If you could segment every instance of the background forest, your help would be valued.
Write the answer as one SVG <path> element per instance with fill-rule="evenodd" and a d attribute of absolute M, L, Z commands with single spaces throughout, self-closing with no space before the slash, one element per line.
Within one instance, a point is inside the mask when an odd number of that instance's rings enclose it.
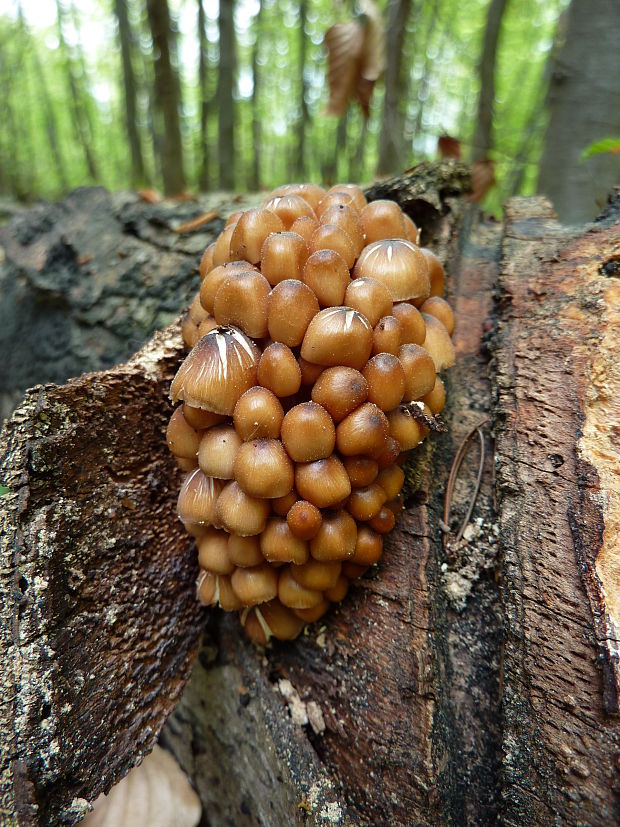
<path fill-rule="evenodd" d="M 486 192 L 484 206 L 497 214 L 508 196 L 537 191 L 551 107 L 549 91 L 566 39 L 569 0 L 393 0 L 378 3 L 375 9 L 385 29 L 386 75 L 374 86 L 368 120 L 355 100 L 340 115 L 328 114 L 327 62 L 324 39 L 332 24 L 368 20 L 353 3 L 322 0 L 87 0 L 0 0 L 0 193 L 26 201 L 57 197 L 76 186 L 97 183 L 109 188 L 152 187 L 173 195 L 188 191 L 262 189 L 295 179 L 331 182 L 344 179 L 366 182 L 378 174 L 395 173 L 425 159 L 455 151 L 456 141 L 463 160 L 492 159 L 496 184 Z M 599 54 L 588 44 L 607 79 L 607 88 L 598 89 L 600 123 L 588 123 L 591 134 L 569 129 L 575 170 L 588 178 L 600 157 L 579 158 L 593 141 L 620 136 L 619 57 Z M 620 32 L 620 13 L 615 0 L 572 0 L 573 10 L 598 19 L 603 31 Z M 616 163 L 620 155 L 607 155 L 602 164 Z M 605 105 L 611 82 L 617 96 Z"/>

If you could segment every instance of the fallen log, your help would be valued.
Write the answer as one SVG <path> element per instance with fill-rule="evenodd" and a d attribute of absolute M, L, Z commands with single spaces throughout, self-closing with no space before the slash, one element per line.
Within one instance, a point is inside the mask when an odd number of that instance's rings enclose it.
<path fill-rule="evenodd" d="M 177 756 L 202 798 L 205 824 L 367 824 L 520 823 L 602 823 L 613 813 L 617 747 L 617 561 L 618 503 L 613 490 L 614 443 L 604 442 L 617 413 L 613 315 L 617 310 L 618 203 L 590 231 L 562 231 L 541 200 L 513 201 L 505 225 L 485 221 L 459 197 L 467 183 L 461 167 L 443 164 L 432 187 L 433 167 L 426 166 L 371 194 L 396 197 L 418 221 L 426 214 L 429 238 L 449 266 L 449 296 L 461 321 L 454 339 L 459 361 L 448 377 L 447 434 L 436 435 L 419 450 L 408 471 L 407 508 L 375 573 L 360 580 L 344 603 L 293 644 L 275 644 L 262 653 L 243 640 L 235 617 L 200 612 L 193 601 L 194 555 L 173 519 L 178 477 L 161 436 L 170 410 L 164 393 L 182 351 L 176 328 L 167 329 L 125 366 L 31 391 L 3 434 L 0 482 L 4 485 L 1 577 L 4 704 L 0 706 L 2 805 L 8 824 L 74 824 L 88 804 L 146 754 L 182 690 L 205 618 L 207 631 L 191 677 L 164 729 L 160 741 Z M 472 521 L 460 543 L 444 544 L 441 522 L 445 486 L 452 457 L 471 428 L 497 411 L 497 452 L 487 430 L 482 484 Z M 455 490 L 453 531 L 465 512 L 478 465 L 470 459 Z M 120 425 L 138 423 L 138 437 Z"/>

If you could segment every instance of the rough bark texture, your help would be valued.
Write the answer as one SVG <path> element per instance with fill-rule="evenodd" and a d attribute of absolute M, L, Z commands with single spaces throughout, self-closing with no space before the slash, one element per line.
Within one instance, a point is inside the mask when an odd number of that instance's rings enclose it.
<path fill-rule="evenodd" d="M 374 824 L 612 824 L 620 731 L 618 724 L 618 529 L 620 510 L 613 476 L 618 470 L 618 249 L 620 202 L 591 231 L 570 235 L 560 230 L 544 201 L 519 199 L 509 206 L 506 225 L 485 221 L 459 197 L 469 184 L 462 166 L 424 165 L 368 193 L 399 200 L 449 266 L 448 295 L 457 311 L 457 366 L 448 373 L 447 434 L 435 435 L 419 448 L 408 470 L 405 511 L 377 569 L 353 586 L 345 602 L 295 642 L 257 651 L 241 637 L 237 618 L 212 612 L 191 678 L 160 739 L 178 757 L 202 798 L 205 825 Z M 186 673 L 162 689 L 193 644 L 184 627 L 197 628 L 191 601 L 193 552 L 174 526 L 174 492 L 160 489 L 173 471 L 160 435 L 165 417 L 164 385 L 180 355 L 178 338 L 167 330 L 138 358 L 119 369 L 33 392 L 10 426 L 8 544 L 2 558 L 4 658 L 11 666 L 2 714 L 4 780 L 27 818 L 33 798 L 43 810 L 39 823 L 71 822 L 87 799 L 120 775 L 147 750 Z M 440 525 L 447 472 L 460 440 L 482 418 L 497 411 L 496 452 L 487 432 L 482 484 L 472 521 L 461 543 L 443 548 Z M 455 490 L 452 531 L 466 509 L 478 462 L 474 448 Z M 137 528 L 122 532 L 128 501 L 145 502 L 154 495 Z M 144 447 L 117 426 L 121 414 L 142 424 Z M 89 695 L 71 683 L 76 668 L 95 675 Z M 74 718 L 95 733 L 83 741 L 66 733 Z M 69 446 L 68 457 L 50 470 L 58 441 Z M 129 376 L 155 405 L 153 415 L 137 391 L 126 391 Z M 134 710 L 116 700 L 128 678 Z M 100 657 L 104 670 L 74 661 Z M 119 557 L 105 540 L 114 536 L 124 551 Z M 119 608 L 110 637 L 110 599 Z M 31 637 L 31 623 L 41 617 L 44 630 Z M 141 584 L 130 604 L 121 601 L 136 583 Z M 118 589 L 105 592 L 116 566 Z M 135 218 L 154 242 L 159 235 Z M 129 668 L 121 670 L 116 641 Z M 108 690 L 109 714 L 99 705 Z M 32 538 L 39 525 L 38 554 Z"/>
<path fill-rule="evenodd" d="M 615 0 L 572 0 L 569 8 L 565 43 L 553 69 L 548 99 L 549 119 L 540 166 L 539 191 L 550 198 L 562 221 L 569 223 L 579 223 L 593 219 L 603 206 L 608 190 L 619 183 L 620 167 L 617 155 L 603 154 L 581 161 L 581 153 L 594 141 L 620 135 L 620 50 L 618 46 L 618 6 Z"/>
<path fill-rule="evenodd" d="M 620 347 L 618 261 L 620 250 L 620 200 L 607 218 L 588 232 L 570 235 L 559 227 L 545 199 L 514 199 L 508 206 L 503 251 L 496 357 L 497 420 L 496 451 L 499 502 L 502 598 L 506 621 L 503 667 L 503 817 L 506 824 L 610 824 L 618 821 L 618 756 L 620 733 L 617 716 L 619 695 L 620 549 L 618 477 L 620 471 L 618 395 L 620 384 L 617 356 Z"/>

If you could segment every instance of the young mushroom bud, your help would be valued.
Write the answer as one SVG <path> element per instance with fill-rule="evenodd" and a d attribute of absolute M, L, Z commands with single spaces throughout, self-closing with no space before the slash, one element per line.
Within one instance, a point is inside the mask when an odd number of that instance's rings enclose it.
<path fill-rule="evenodd" d="M 387 499 L 386 493 L 382 487 L 375 483 L 367 487 L 353 490 L 347 504 L 347 510 L 356 520 L 363 521 L 369 520 L 376 516 Z"/>
<path fill-rule="evenodd" d="M 231 259 L 245 260 L 253 264 L 258 264 L 261 260 L 261 251 L 266 238 L 272 233 L 284 231 L 285 227 L 281 219 L 273 211 L 266 209 L 252 209 L 243 213 L 235 226 L 230 239 L 230 249 Z"/>
<path fill-rule="evenodd" d="M 359 212 L 367 205 L 367 200 L 362 190 L 358 185 L 349 183 L 338 183 L 329 188 L 326 195 L 330 196 L 335 193 L 340 194 L 338 195 L 347 194 L 351 199 L 352 203 Z"/>
<path fill-rule="evenodd" d="M 407 406 L 402 406 L 388 413 L 389 430 L 390 436 L 398 442 L 403 452 L 409 451 L 418 445 L 422 440 L 422 430 L 420 425 L 413 417 Z"/>
<path fill-rule="evenodd" d="M 423 316 L 426 326 L 426 337 L 422 346 L 431 356 L 437 372 L 454 365 L 455 361 L 455 351 L 449 334 L 442 322 L 434 316 L 424 313 Z"/>
<path fill-rule="evenodd" d="M 350 275 L 348 266 L 340 254 L 332 250 L 324 249 L 311 254 L 305 263 L 302 276 L 303 282 L 310 288 L 317 298 L 322 308 L 342 305 L 346 289 L 350 282 Z"/>
<path fill-rule="evenodd" d="M 367 246 L 378 240 L 388 239 L 407 238 L 407 232 L 402 210 L 395 202 L 387 200 L 376 200 L 366 205 L 360 212 L 360 218 L 365 235 Z"/>
<path fill-rule="evenodd" d="M 202 307 L 213 316 L 215 297 L 220 288 L 230 277 L 242 274 L 258 272 L 253 266 L 244 261 L 234 261 L 220 265 L 212 269 L 205 277 L 201 285 L 200 292 L 200 300 Z"/>
<path fill-rule="evenodd" d="M 354 554 L 357 536 L 357 525 L 352 516 L 345 511 L 341 510 L 325 515 L 320 529 L 316 536 L 310 541 L 310 553 L 315 560 L 322 561 L 342 561 L 350 559 Z"/>
<path fill-rule="evenodd" d="M 389 434 L 388 420 L 382 410 L 372 403 L 364 403 L 340 422 L 336 430 L 336 444 L 339 452 L 344 456 L 365 455 L 372 455 L 383 450 L 386 439 Z"/>
<path fill-rule="evenodd" d="M 258 566 L 245 568 L 237 568 L 231 577 L 231 584 L 234 592 L 243 606 L 251 606 L 267 602 L 276 597 L 278 588 L 278 574 L 276 569 L 265 562 L 264 564 Z"/>
<path fill-rule="evenodd" d="M 254 342 L 239 330 L 232 327 L 224 327 L 215 329 L 201 339 L 188 355 L 179 369 L 171 385 L 170 394 L 173 403 L 181 399 L 192 406 L 205 409 L 222 415 L 231 415 L 238 400 L 242 394 L 256 383 L 257 371 L 260 352 Z"/>
<path fill-rule="evenodd" d="M 344 206 L 353 211 L 359 218 L 360 207 L 356 206 L 354 196 L 346 191 L 338 191 L 332 190 L 324 197 L 317 207 L 315 211 L 320 223 L 328 223 L 323 220 L 323 216 L 331 209 L 338 206 Z"/>
<path fill-rule="evenodd" d="M 298 493 L 301 497 L 319 508 L 327 508 L 335 506 L 347 498 L 351 492 L 350 481 L 345 469 L 338 457 L 332 454 L 330 457 L 312 462 L 297 465 L 295 469 L 295 486 Z"/>
<path fill-rule="evenodd" d="M 377 461 L 368 457 L 362 456 L 350 456 L 343 459 L 344 466 L 349 476 L 352 488 L 361 488 L 372 484 L 375 480 L 379 472 L 379 467 Z"/>
<path fill-rule="evenodd" d="M 400 321 L 394 316 L 385 316 L 379 320 L 373 331 L 373 343 L 372 350 L 373 356 L 382 353 L 397 354 L 403 339 L 403 327 Z"/>
<path fill-rule="evenodd" d="M 179 519 L 185 523 L 193 523 L 203 525 L 218 525 L 219 521 L 216 515 L 216 505 L 222 489 L 222 483 L 218 480 L 205 476 L 201 470 L 197 468 L 186 476 L 179 493 L 177 504 L 177 511 Z"/>
<path fill-rule="evenodd" d="M 264 350 L 258 365 L 257 378 L 260 385 L 270 390 L 278 397 L 287 397 L 297 393 L 301 385 L 301 371 L 297 360 L 289 347 L 279 342 L 274 342 Z"/>
<path fill-rule="evenodd" d="M 444 408 L 446 400 L 445 388 L 443 382 L 439 376 L 436 376 L 435 380 L 435 384 L 432 390 L 423 397 L 421 401 L 428 405 L 434 416 L 438 415 Z"/>
<path fill-rule="evenodd" d="M 349 586 L 349 580 L 344 576 L 340 576 L 336 584 L 332 587 L 324 592 L 325 597 L 331 602 L 339 602 L 345 599 Z"/>
<path fill-rule="evenodd" d="M 390 532 L 394 526 L 395 522 L 395 513 L 387 504 L 380 509 L 377 515 L 370 520 L 368 524 L 374 531 L 383 534 Z"/>
<path fill-rule="evenodd" d="M 246 634 L 256 645 L 265 646 L 272 637 L 281 640 L 294 640 L 304 627 L 304 620 L 296 615 L 291 609 L 282 605 L 278 598 L 269 602 L 254 607 L 242 614 L 241 621 Z"/>
<path fill-rule="evenodd" d="M 261 253 L 261 273 L 272 286 L 276 285 L 286 279 L 301 279 L 303 268 L 309 254 L 306 242 L 301 236 L 293 232 L 272 233 L 265 241 Z"/>
<path fill-rule="evenodd" d="M 296 462 L 308 462 L 328 457 L 333 452 L 336 436 L 333 420 L 324 407 L 312 401 L 308 401 L 295 406 L 287 412 L 282 423 L 281 434 L 282 441 L 289 456 Z"/>
<path fill-rule="evenodd" d="M 352 243 L 355 257 L 357 258 L 361 252 L 364 246 L 364 234 L 358 212 L 344 204 L 334 204 L 323 212 L 320 218 L 320 224 L 329 224 L 339 227 L 345 231 L 349 237 Z"/>
<path fill-rule="evenodd" d="M 383 543 L 382 536 L 378 533 L 366 526 L 360 526 L 358 530 L 354 554 L 352 558 L 352 562 L 358 565 L 367 566 L 372 565 L 380 559 L 383 549 Z"/>
<path fill-rule="evenodd" d="M 367 320 L 355 310 L 345 307 L 332 307 L 321 311 L 314 317 L 307 329 L 301 348 L 301 356 L 309 362 L 326 366 L 343 365 L 361 370 L 371 354 L 373 330 Z"/>
<path fill-rule="evenodd" d="M 392 312 L 393 316 L 399 320 L 402 326 L 401 344 L 410 343 L 421 345 L 425 339 L 426 331 L 424 320 L 419 310 L 411 304 L 407 302 L 395 303 Z"/>
<path fill-rule="evenodd" d="M 368 384 L 368 401 L 375 404 L 384 411 L 392 410 L 400 404 L 404 396 L 406 380 L 404 370 L 398 358 L 388 353 L 381 353 L 376 355 L 368 361 L 362 373 Z"/>
<path fill-rule="evenodd" d="M 403 368 L 405 376 L 405 389 L 404 398 L 406 402 L 418 400 L 431 391 L 435 383 L 435 365 L 427 350 L 415 344 L 403 344 L 398 352 L 398 357 Z"/>
<path fill-rule="evenodd" d="M 234 476 L 241 489 L 251 497 L 270 498 L 275 498 L 284 496 L 292 490 L 294 478 L 294 468 L 280 440 L 263 438 L 242 443 L 237 452 L 234 464 Z"/>
<path fill-rule="evenodd" d="M 197 599 L 204 605 L 218 605 L 225 611 L 236 611 L 242 608 L 242 604 L 232 589 L 231 580 L 229 576 L 221 575 L 216 575 L 202 570 L 197 582 Z"/>
<path fill-rule="evenodd" d="M 368 394 L 368 385 L 362 374 L 353 368 L 337 366 L 323 371 L 317 380 L 312 391 L 312 400 L 319 404 L 327 410 L 334 422 L 339 422 L 359 406 L 366 401 Z"/>
<path fill-rule="evenodd" d="M 215 247 L 215 243 L 211 243 L 205 250 L 201 258 L 199 269 L 200 278 L 202 281 L 205 277 L 213 268 L 215 266 L 213 260 Z"/>
<path fill-rule="evenodd" d="M 291 532 L 297 537 L 305 541 L 312 539 L 318 533 L 322 520 L 322 515 L 320 510 L 310 502 L 303 500 L 297 500 L 287 512 L 286 519 Z"/>
<path fill-rule="evenodd" d="M 319 311 L 318 301 L 312 290 L 300 280 L 288 278 L 276 285 L 272 290 L 269 297 L 267 322 L 269 335 L 273 341 L 292 347 L 300 345 L 312 319 Z"/>
<path fill-rule="evenodd" d="M 271 563 L 291 563 L 302 564 L 307 561 L 309 554 L 307 543 L 293 534 L 288 525 L 287 520 L 281 517 L 276 517 L 269 520 L 265 529 L 260 536 L 260 548 L 265 559 Z"/>
<path fill-rule="evenodd" d="M 239 448 L 241 444 L 241 440 L 232 425 L 218 425 L 207 430 L 203 435 L 200 441 L 198 453 L 198 464 L 205 475 L 221 479 L 232 479 L 234 462 Z"/>
<path fill-rule="evenodd" d="M 287 195 L 297 195 L 306 201 L 314 212 L 326 193 L 324 189 L 318 185 L 310 183 L 303 184 L 289 184 L 278 187 L 271 193 L 269 197 L 273 197 Z"/>
<path fill-rule="evenodd" d="M 255 535 L 243 537 L 233 534 L 229 534 L 228 537 L 227 549 L 228 557 L 234 565 L 245 568 L 259 565 L 263 563 L 264 559 L 260 547 L 260 535 Z"/>
<path fill-rule="evenodd" d="M 274 393 L 266 388 L 255 386 L 246 391 L 239 399 L 234 408 L 233 419 L 235 429 L 240 438 L 245 441 L 262 438 L 268 438 L 277 439 L 280 435 L 280 431 L 284 413 L 281 403 Z"/>
<path fill-rule="evenodd" d="M 294 609 L 305 609 L 314 607 L 321 603 L 323 599 L 321 592 L 306 588 L 300 585 L 295 579 L 291 573 L 290 568 L 286 567 L 281 570 L 278 582 L 278 597 L 282 604 Z"/>
<path fill-rule="evenodd" d="M 183 409 L 180 405 L 174 411 L 167 427 L 166 437 L 168 448 L 175 457 L 195 459 L 198 452 L 198 448 L 200 443 L 200 434 L 186 420 L 183 414 Z"/>
<path fill-rule="evenodd" d="M 403 470 L 397 465 L 393 465 L 380 471 L 376 480 L 377 484 L 382 487 L 386 494 L 386 500 L 392 500 L 396 498 L 400 492 L 403 486 L 405 477 Z"/>
<path fill-rule="evenodd" d="M 340 227 L 332 224 L 321 224 L 315 231 L 310 239 L 309 248 L 311 254 L 321 250 L 331 250 L 337 252 L 344 260 L 348 269 L 352 268 L 355 262 L 356 256 L 353 242 L 347 232 Z"/>
<path fill-rule="evenodd" d="M 382 317 L 391 315 L 393 303 L 389 292 L 386 286 L 376 279 L 368 277 L 359 277 L 348 283 L 344 297 L 344 304 L 360 312 L 374 328 Z"/>
<path fill-rule="evenodd" d="M 423 247 L 421 249 L 426 259 L 429 271 L 430 285 L 430 296 L 443 296 L 445 285 L 445 272 L 440 260 L 432 251 Z"/>
<path fill-rule="evenodd" d="M 430 292 L 430 283 L 426 259 L 417 246 L 403 239 L 388 238 L 375 242 L 364 248 L 355 265 L 352 278 L 371 277 L 382 282 L 388 290 L 394 302 L 419 298 L 426 298 Z"/>
<path fill-rule="evenodd" d="M 214 267 L 224 264 L 240 257 L 236 256 L 231 256 L 230 247 L 231 240 L 236 224 L 231 224 L 224 229 L 216 240 L 213 253 L 213 263 Z"/>
<path fill-rule="evenodd" d="M 300 585 L 306 588 L 322 592 L 335 586 L 341 573 L 342 565 L 340 561 L 318 561 L 311 557 L 305 564 L 299 565 L 291 565 L 290 570 L 293 577 Z"/>
<path fill-rule="evenodd" d="M 272 197 L 264 204 L 265 208 L 270 210 L 276 214 L 282 221 L 287 231 L 297 219 L 303 217 L 314 217 L 314 211 L 310 205 L 304 199 L 297 195 L 291 193 Z"/>
<path fill-rule="evenodd" d="M 267 500 L 253 497 L 245 493 L 236 481 L 227 484 L 220 493 L 216 506 L 216 521 L 229 532 L 242 536 L 250 536 L 260 534 L 265 527 L 270 508 Z"/>
<path fill-rule="evenodd" d="M 315 231 L 318 227 L 319 223 L 316 217 L 303 216 L 297 219 L 290 227 L 290 232 L 296 233 L 303 238 L 309 248 L 310 241 Z"/>
<path fill-rule="evenodd" d="M 200 539 L 198 545 L 198 560 L 200 567 L 213 574 L 228 575 L 232 574 L 235 569 L 235 565 L 230 559 L 227 550 L 229 535 L 225 532 L 210 527 Z"/>
<path fill-rule="evenodd" d="M 453 310 L 445 299 L 439 296 L 430 296 L 420 307 L 420 312 L 426 314 L 433 316 L 439 320 L 444 326 L 450 336 L 454 335 L 455 319 Z"/>
<path fill-rule="evenodd" d="M 259 272 L 246 272 L 229 277 L 219 288 L 215 296 L 213 314 L 219 325 L 234 325 L 253 338 L 264 338 L 267 334 L 267 317 L 268 299 L 271 288 L 267 280 Z"/>

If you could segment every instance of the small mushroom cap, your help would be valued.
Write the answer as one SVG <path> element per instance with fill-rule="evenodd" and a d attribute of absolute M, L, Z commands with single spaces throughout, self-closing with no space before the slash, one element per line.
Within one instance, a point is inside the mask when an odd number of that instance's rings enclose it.
<path fill-rule="evenodd" d="M 310 502 L 303 500 L 298 500 L 291 506 L 286 515 L 287 522 L 290 529 L 296 537 L 306 541 L 311 539 L 315 536 L 319 529 L 322 521 L 322 515 L 320 510 Z"/>
<path fill-rule="evenodd" d="M 353 368 L 342 366 L 334 366 L 323 371 L 317 379 L 312 390 L 312 400 L 326 409 L 335 422 L 339 422 L 360 405 L 366 401 L 368 394 L 368 385 L 366 380 L 360 372 Z"/>
<path fill-rule="evenodd" d="M 254 643 L 263 646 L 273 637 L 280 640 L 291 640 L 297 637 L 305 625 L 303 619 L 299 617 L 290 609 L 282 605 L 277 598 L 267 603 L 261 604 L 242 614 L 242 624 L 247 635 Z"/>
<path fill-rule="evenodd" d="M 195 428 L 190 425 L 186 420 L 183 414 L 183 409 L 181 405 L 175 409 L 169 422 L 166 433 L 168 449 L 177 457 L 195 459 L 198 451 L 198 447 L 200 443 L 200 435 Z"/>
<path fill-rule="evenodd" d="M 336 433 L 333 421 L 328 412 L 320 405 L 312 401 L 308 401 L 295 406 L 287 412 L 282 423 L 281 434 L 282 442 L 289 456 L 296 462 L 307 462 L 329 457 L 333 451 L 336 438 Z"/>
<path fill-rule="evenodd" d="M 216 506 L 216 516 L 218 524 L 224 527 L 227 531 L 243 536 L 250 536 L 259 534 L 264 530 L 269 511 L 269 504 L 267 500 L 253 497 L 245 493 L 236 481 L 227 484 L 222 490 L 218 498 Z"/>
<path fill-rule="evenodd" d="M 227 278 L 219 288 L 215 296 L 213 314 L 218 324 L 235 326 L 252 338 L 264 338 L 268 333 L 267 320 L 268 298 L 271 288 L 267 279 L 257 271 L 236 274 Z"/>
<path fill-rule="evenodd" d="M 445 272 L 440 260 L 430 249 L 422 247 L 421 249 L 426 259 L 429 270 L 430 286 L 430 296 L 443 296 L 445 287 Z"/>
<path fill-rule="evenodd" d="M 316 536 L 310 541 L 310 551 L 313 558 L 319 561 L 343 561 L 352 558 L 355 550 L 357 534 L 357 525 L 352 516 L 345 511 L 342 510 L 325 515 L 320 529 Z"/>
<path fill-rule="evenodd" d="M 430 282 L 426 260 L 418 247 L 405 239 L 387 238 L 373 243 L 363 249 L 353 271 L 353 279 L 365 276 L 375 278 L 384 284 L 395 302 L 421 297 L 426 298 L 430 293 Z"/>
<path fill-rule="evenodd" d="M 324 591 L 324 596 L 331 602 L 340 602 L 345 598 L 349 587 L 349 580 L 345 576 L 341 575 L 334 586 Z"/>
<path fill-rule="evenodd" d="M 332 250 L 338 253 L 344 260 L 348 269 L 352 268 L 355 262 L 356 256 L 354 244 L 347 232 L 340 227 L 333 224 L 320 224 L 313 234 L 308 245 L 311 254 L 321 250 Z"/>
<path fill-rule="evenodd" d="M 185 477 L 177 501 L 177 510 L 179 518 L 184 522 L 194 523 L 204 525 L 218 525 L 219 521 L 216 514 L 216 505 L 223 486 L 221 481 L 204 475 L 200 469 L 196 468 Z"/>
<path fill-rule="evenodd" d="M 192 406 L 225 415 L 232 415 L 236 404 L 242 394 L 256 383 L 257 371 L 260 352 L 254 342 L 241 331 L 233 327 L 218 327 L 202 338 L 190 352 L 179 369 L 171 385 L 170 393 L 173 403 L 182 400 Z"/>
<path fill-rule="evenodd" d="M 260 536 L 260 545 L 263 556 L 268 562 L 273 563 L 283 562 L 301 564 L 308 560 L 309 550 L 306 542 L 293 534 L 284 518 L 276 517 L 269 520 L 265 529 Z"/>
<path fill-rule="evenodd" d="M 309 362 L 326 366 L 343 365 L 361 370 L 370 356 L 372 345 L 373 330 L 369 323 L 359 312 L 347 307 L 330 307 L 319 312 L 309 324 L 301 348 L 301 356 Z"/>
<path fill-rule="evenodd" d="M 198 463 L 204 474 L 220 479 L 233 479 L 233 470 L 235 458 L 241 444 L 241 440 L 232 425 L 223 424 L 212 427 L 205 432 L 200 441 L 198 453 Z"/>
<path fill-rule="evenodd" d="M 350 282 L 349 268 L 341 255 L 336 251 L 329 249 L 321 249 L 309 256 L 303 268 L 302 280 L 312 291 L 316 296 L 320 305 L 324 308 L 342 305 L 346 290 Z"/>
<path fill-rule="evenodd" d="M 319 591 L 324 591 L 335 586 L 341 573 L 342 565 L 340 561 L 319 561 L 312 558 L 302 565 L 291 565 L 290 569 L 293 576 L 298 583 L 307 588 Z"/>
<path fill-rule="evenodd" d="M 392 315 L 400 321 L 402 325 L 402 329 L 401 344 L 410 343 L 422 345 L 426 334 L 426 330 L 424 320 L 419 310 L 411 304 L 407 302 L 400 302 L 393 305 Z"/>
<path fill-rule="evenodd" d="M 264 560 L 260 547 L 260 535 L 242 537 L 231 533 L 228 537 L 227 553 L 230 559 L 235 566 L 246 567 L 256 566 L 262 564 Z"/>
<path fill-rule="evenodd" d="M 346 499 L 351 493 L 350 481 L 345 469 L 338 457 L 333 454 L 330 457 L 313 462 L 297 464 L 295 470 L 295 486 L 300 496 L 320 509 L 332 507 Z"/>
<path fill-rule="evenodd" d="M 435 383 L 435 372 L 436 366 L 430 353 L 424 348 L 414 344 L 403 344 L 398 352 L 398 358 L 403 368 L 405 376 L 405 387 L 404 400 L 407 402 L 420 399 L 426 394 L 431 391 Z M 448 336 L 448 341 L 451 342 Z"/>
<path fill-rule="evenodd" d="M 278 397 L 283 398 L 296 394 L 301 385 L 301 370 L 294 354 L 288 346 L 279 342 L 274 342 L 265 348 L 259 362 L 257 372 L 257 379 L 260 385 L 269 389 Z"/>
<path fill-rule="evenodd" d="M 373 328 L 382 317 L 391 315 L 393 304 L 391 296 L 386 286 L 379 280 L 368 277 L 361 277 L 349 282 L 344 297 L 344 304 L 357 310 L 364 315 Z"/>
<path fill-rule="evenodd" d="M 366 455 L 374 456 L 375 452 L 381 453 L 389 433 L 388 421 L 382 410 L 376 405 L 372 403 L 364 403 L 340 422 L 336 430 L 336 443 L 338 450 L 343 456 Z"/>
<path fill-rule="evenodd" d="M 407 238 L 407 231 L 402 210 L 394 201 L 379 199 L 368 204 L 360 211 L 360 218 L 364 231 L 367 245 L 377 241 L 386 239 Z"/>
<path fill-rule="evenodd" d="M 455 320 L 454 312 L 446 300 L 439 296 L 430 296 L 420 307 L 420 312 L 426 314 L 433 316 L 441 321 L 450 336 L 454 334 Z"/>
<path fill-rule="evenodd" d="M 301 196 L 291 193 L 271 197 L 265 204 L 265 208 L 270 210 L 276 214 L 282 221 L 287 231 L 297 219 L 303 217 L 314 217 L 314 210 Z"/>
<path fill-rule="evenodd" d="M 266 388 L 256 386 L 247 390 L 239 399 L 235 406 L 233 416 L 234 425 L 237 433 L 244 441 L 261 438 L 279 438 L 284 413 L 281 403 L 274 393 Z"/>
<path fill-rule="evenodd" d="M 230 560 L 227 549 L 228 545 L 228 533 L 213 528 L 209 528 L 200 540 L 198 544 L 198 561 L 200 566 L 205 570 L 214 574 L 223 575 L 231 575 L 235 569 L 234 563 Z"/>
<path fill-rule="evenodd" d="M 261 259 L 261 253 L 264 242 L 271 233 L 284 231 L 285 227 L 281 219 L 273 211 L 266 209 L 252 209 L 243 213 L 236 224 L 230 238 L 230 259 L 245 260 L 253 264 L 258 264 Z"/>
<path fill-rule="evenodd" d="M 433 316 L 424 313 L 423 316 L 426 326 L 426 337 L 422 346 L 431 355 L 437 372 L 454 365 L 455 363 L 455 351 L 449 334 L 442 322 Z"/>
<path fill-rule="evenodd" d="M 255 567 L 237 568 L 231 577 L 232 588 L 243 606 L 250 606 L 267 602 L 275 598 L 278 590 L 278 574 L 276 569 L 265 562 L 264 564 Z"/>
<path fill-rule="evenodd" d="M 312 319 L 319 311 L 318 301 L 312 290 L 300 280 L 288 278 L 275 285 L 270 294 L 268 305 L 268 332 L 274 342 L 280 342 L 290 347 L 299 346 Z"/>
<path fill-rule="evenodd" d="M 363 521 L 369 520 L 376 516 L 387 499 L 387 495 L 382 487 L 375 483 L 366 487 L 353 490 L 347 504 L 347 509 L 356 520 Z"/>
<path fill-rule="evenodd" d="M 252 497 L 267 498 L 276 498 L 284 496 L 292 490 L 294 481 L 294 467 L 281 442 L 275 439 L 258 439 L 242 443 L 238 449 L 234 464 L 234 477 L 245 493 Z"/>
<path fill-rule="evenodd" d="M 278 582 L 278 598 L 284 605 L 294 609 L 301 609 L 312 608 L 322 602 L 323 597 L 321 592 L 306 588 L 302 586 L 296 581 L 291 572 L 288 566 L 281 570 Z"/>
<path fill-rule="evenodd" d="M 355 550 L 352 560 L 355 564 L 365 566 L 371 565 L 377 562 L 381 558 L 383 547 L 382 535 L 363 525 L 358 528 Z"/>
<path fill-rule="evenodd" d="M 393 315 L 382 317 L 373 330 L 373 343 L 372 352 L 375 356 L 380 353 L 388 353 L 396 356 L 403 341 L 403 326 L 400 320 Z"/>
<path fill-rule="evenodd" d="M 276 285 L 285 279 L 301 279 L 303 268 L 309 254 L 307 243 L 303 237 L 293 232 L 272 233 L 265 241 L 261 253 L 261 272 L 272 286 Z"/>

